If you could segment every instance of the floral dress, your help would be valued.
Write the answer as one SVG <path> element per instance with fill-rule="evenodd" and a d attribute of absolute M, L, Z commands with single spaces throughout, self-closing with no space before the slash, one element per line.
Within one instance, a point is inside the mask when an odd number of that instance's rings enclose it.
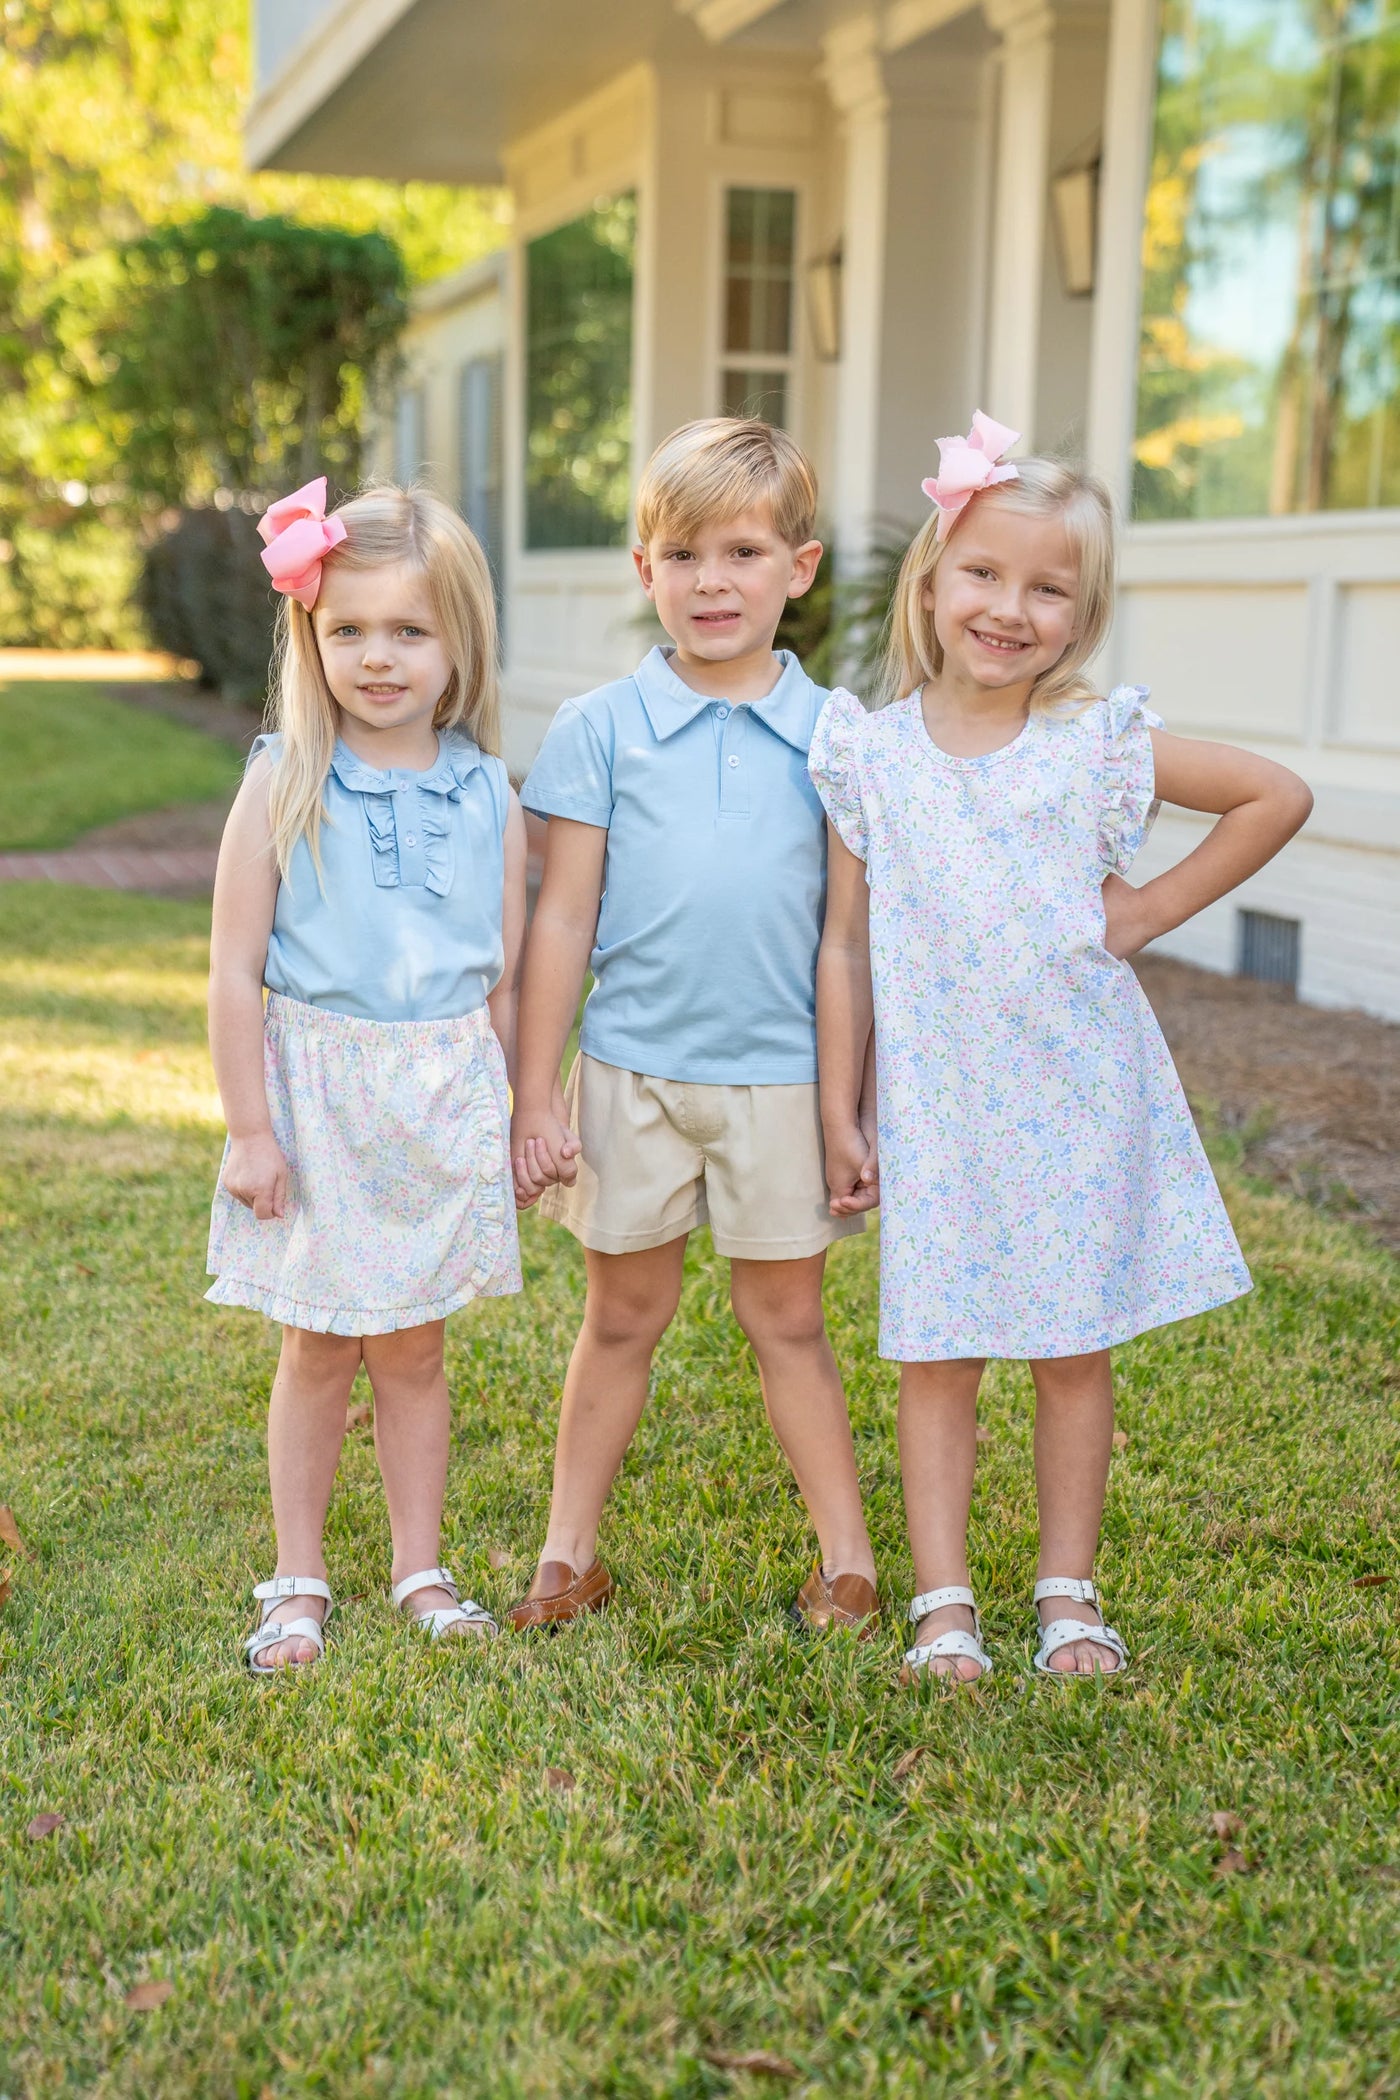
<path fill-rule="evenodd" d="M 809 769 L 835 828 L 868 869 L 882 1200 L 880 1354 L 903 1362 L 975 1357 L 1053 1358 L 1098 1350 L 1242 1295 L 1251 1282 L 1157 1023 L 1132 970 L 1104 947 L 1103 878 L 1130 866 L 1155 816 L 1150 728 L 1162 726 L 1141 688 L 1123 687 L 1073 716 L 1032 715 L 1013 743 L 978 758 L 947 755 L 927 735 L 918 693 L 871 714 L 848 692 L 835 691 L 813 735 Z"/>

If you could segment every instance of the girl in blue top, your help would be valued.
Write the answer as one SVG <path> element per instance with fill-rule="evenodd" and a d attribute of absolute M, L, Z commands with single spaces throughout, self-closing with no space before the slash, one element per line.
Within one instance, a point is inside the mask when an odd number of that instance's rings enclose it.
<path fill-rule="evenodd" d="M 498 1630 L 437 1563 L 450 1427 L 442 1342 L 446 1315 L 475 1297 L 518 1291 L 520 1274 L 507 1139 L 507 1095 L 525 907 L 524 819 L 497 755 L 496 624 L 490 575 L 477 542 L 455 511 L 421 491 L 376 487 L 326 518 L 324 478 L 272 507 L 263 523 L 264 561 L 285 599 L 279 634 L 274 733 L 258 740 L 225 833 L 215 886 L 210 989 L 210 1043 L 229 1136 L 213 1210 L 208 1262 L 214 1303 L 249 1306 L 282 1323 L 283 1341 L 269 1408 L 269 1468 L 278 1547 L 277 1576 L 255 1588 L 262 1616 L 245 1649 L 258 1675 L 319 1659 L 331 1608 L 321 1543 L 354 1377 L 363 1362 L 375 1396 L 375 1438 L 393 1535 L 393 1597 L 431 1637 Z"/>

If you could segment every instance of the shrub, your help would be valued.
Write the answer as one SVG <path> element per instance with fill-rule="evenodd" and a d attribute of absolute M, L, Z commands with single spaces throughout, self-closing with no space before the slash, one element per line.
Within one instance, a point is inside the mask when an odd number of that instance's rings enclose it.
<path fill-rule="evenodd" d="M 838 576 L 829 543 L 824 552 L 813 584 L 807 595 L 788 602 L 775 637 L 775 646 L 793 651 L 816 683 L 827 685 L 844 682 L 869 700 L 878 682 L 880 657 L 887 632 L 894 586 L 913 529 L 889 520 L 879 521 L 858 571 Z"/>
<path fill-rule="evenodd" d="M 0 517 L 0 646 L 65 649 L 98 647 L 128 649 L 147 646 L 133 597 L 140 561 L 136 532 L 127 520 L 101 517 L 86 509 L 32 519 Z"/>
<path fill-rule="evenodd" d="M 162 648 L 200 662 L 204 683 L 217 688 L 224 697 L 243 703 L 257 702 L 266 691 L 276 600 L 258 556 L 262 547 L 253 519 L 241 509 L 189 509 L 147 549 L 138 595 L 153 639 Z"/>
<path fill-rule="evenodd" d="M 131 494 L 173 504 L 208 503 L 221 489 L 264 497 L 328 472 L 345 485 L 358 480 L 365 411 L 396 369 L 396 347 L 408 313 L 404 264 L 397 246 L 383 235 L 307 225 L 273 214 L 257 217 L 215 205 L 191 220 L 162 225 L 122 250 L 104 294 L 110 310 L 94 332 L 102 357 L 94 386 L 120 440 L 120 475 Z"/>
<path fill-rule="evenodd" d="M 365 409 L 395 368 L 397 341 L 407 314 L 404 264 L 396 245 L 386 238 L 213 206 L 193 218 L 156 227 L 91 275 L 89 295 L 107 310 L 92 332 L 101 356 L 89 364 L 91 386 L 119 440 L 122 480 L 129 502 L 176 506 L 180 522 L 154 540 L 146 556 L 139 597 L 154 641 L 201 664 L 206 682 L 235 700 L 252 701 L 265 692 L 275 609 L 250 511 L 325 471 L 344 486 L 358 479 Z"/>

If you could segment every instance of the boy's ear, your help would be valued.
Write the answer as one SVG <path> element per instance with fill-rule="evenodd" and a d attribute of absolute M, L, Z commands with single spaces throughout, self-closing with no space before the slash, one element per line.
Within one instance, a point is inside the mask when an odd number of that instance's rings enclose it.
<path fill-rule="evenodd" d="M 635 544 L 631 551 L 634 565 L 643 588 L 649 599 L 654 597 L 654 589 L 652 567 L 648 548 Z"/>
<path fill-rule="evenodd" d="M 813 539 L 805 543 L 794 551 L 792 572 L 787 591 L 788 598 L 799 598 L 809 590 L 814 580 L 823 552 L 823 547 L 820 541 Z"/>

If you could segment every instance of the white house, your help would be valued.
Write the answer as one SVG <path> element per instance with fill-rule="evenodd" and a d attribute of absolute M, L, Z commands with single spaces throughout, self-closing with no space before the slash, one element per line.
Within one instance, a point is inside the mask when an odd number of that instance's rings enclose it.
<path fill-rule="evenodd" d="M 1252 744 L 1305 773 L 1317 795 L 1313 822 L 1276 865 L 1163 946 L 1214 967 L 1294 979 L 1306 999 L 1400 1015 L 1400 16 L 1377 0 L 860 0 L 257 0 L 258 88 L 246 129 L 250 161 L 263 167 L 509 185 L 515 218 L 506 250 L 419 297 L 392 451 L 401 470 L 428 468 L 477 526 L 498 568 L 506 639 L 509 760 L 525 765 L 558 700 L 626 669 L 639 654 L 638 602 L 626 553 L 631 485 L 653 442 L 687 417 L 743 406 L 787 423 L 818 462 L 828 531 L 846 573 L 856 572 L 882 524 L 914 525 L 936 440 L 982 406 L 1040 448 L 1081 452 L 1113 486 L 1127 518 L 1123 599 L 1104 674 L 1147 683 L 1173 729 Z M 1180 855 L 1197 827 L 1176 817 L 1159 824 L 1144 869 Z"/>

